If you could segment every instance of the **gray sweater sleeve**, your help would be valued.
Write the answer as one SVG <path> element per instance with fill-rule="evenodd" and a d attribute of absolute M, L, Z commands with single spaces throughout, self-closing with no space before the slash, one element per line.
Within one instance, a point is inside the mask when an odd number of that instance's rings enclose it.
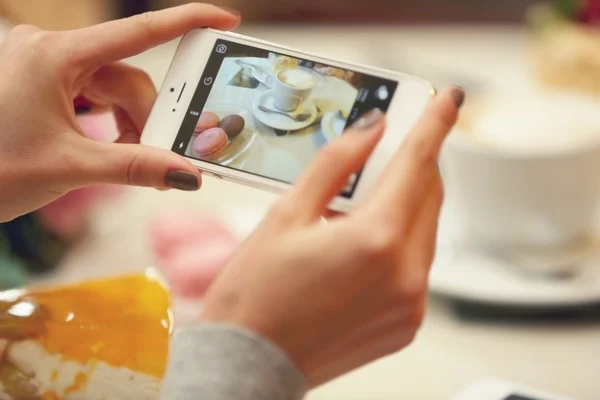
<path fill-rule="evenodd" d="M 285 353 L 263 338 L 251 332 L 225 325 L 198 325 L 176 331 L 171 346 L 169 362 L 161 394 L 161 400 L 299 400 L 304 397 L 307 387 L 304 376 L 291 362 Z"/>

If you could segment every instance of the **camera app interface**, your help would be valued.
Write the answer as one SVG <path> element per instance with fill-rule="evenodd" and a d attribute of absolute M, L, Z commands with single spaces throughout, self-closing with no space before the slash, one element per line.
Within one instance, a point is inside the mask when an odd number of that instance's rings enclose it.
<path fill-rule="evenodd" d="M 346 128 L 362 115 L 376 107 L 386 112 L 397 87 L 397 82 L 285 55 L 224 40 L 217 40 L 172 149 L 181 155 L 271 179 L 293 184 L 320 148 L 341 135 Z M 351 178 L 341 195 L 350 199 L 360 178 L 360 172 Z"/>

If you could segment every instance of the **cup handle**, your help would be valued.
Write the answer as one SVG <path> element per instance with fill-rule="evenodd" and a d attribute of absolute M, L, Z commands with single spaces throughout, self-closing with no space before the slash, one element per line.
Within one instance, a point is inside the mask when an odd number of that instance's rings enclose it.
<path fill-rule="evenodd" d="M 267 88 L 272 89 L 275 83 L 276 79 L 274 75 L 267 75 L 266 79 L 265 79 L 264 83 Z"/>
<path fill-rule="evenodd" d="M 299 96 L 288 94 L 289 97 L 295 98 L 298 102 L 298 103 L 297 107 L 301 105 L 305 100 L 304 98 Z"/>

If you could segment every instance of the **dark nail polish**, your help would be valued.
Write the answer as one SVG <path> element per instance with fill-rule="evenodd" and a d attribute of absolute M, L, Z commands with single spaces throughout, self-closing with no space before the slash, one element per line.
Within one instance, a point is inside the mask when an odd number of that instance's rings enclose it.
<path fill-rule="evenodd" d="M 368 112 L 362 116 L 356 122 L 352 123 L 354 124 L 350 127 L 355 130 L 365 130 L 370 128 L 382 121 L 384 117 L 384 113 L 380 109 L 376 108 Z"/>
<path fill-rule="evenodd" d="M 75 108 L 75 114 L 78 115 L 82 115 L 87 114 L 91 112 L 91 107 L 87 106 L 80 106 Z"/>
<path fill-rule="evenodd" d="M 228 6 L 218 6 L 222 9 L 227 12 L 236 16 L 241 16 L 241 12 L 236 9 L 233 8 Z"/>
<path fill-rule="evenodd" d="M 199 190 L 200 186 L 198 178 L 194 174 L 184 171 L 175 170 L 167 172 L 165 179 L 165 184 L 170 187 L 176 189 L 186 191 L 194 191 Z"/>
<path fill-rule="evenodd" d="M 456 86 L 452 88 L 451 94 L 454 102 L 458 110 L 463 104 L 465 99 L 465 93 L 463 88 Z"/>

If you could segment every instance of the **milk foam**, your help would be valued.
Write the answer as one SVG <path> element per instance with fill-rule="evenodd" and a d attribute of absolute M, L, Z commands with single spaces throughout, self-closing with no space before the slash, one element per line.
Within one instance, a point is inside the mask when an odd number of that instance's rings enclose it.
<path fill-rule="evenodd" d="M 583 146 L 592 143 L 600 143 L 600 99 L 584 96 L 559 93 L 521 98 L 505 99 L 495 102 L 481 115 L 474 120 L 469 130 L 475 139 L 498 148 L 519 151 L 559 150 Z"/>
<path fill-rule="evenodd" d="M 314 78 L 308 73 L 304 71 L 296 69 L 284 71 L 279 74 L 279 79 L 284 83 L 290 86 L 303 89 L 312 87 L 314 83 Z"/>

